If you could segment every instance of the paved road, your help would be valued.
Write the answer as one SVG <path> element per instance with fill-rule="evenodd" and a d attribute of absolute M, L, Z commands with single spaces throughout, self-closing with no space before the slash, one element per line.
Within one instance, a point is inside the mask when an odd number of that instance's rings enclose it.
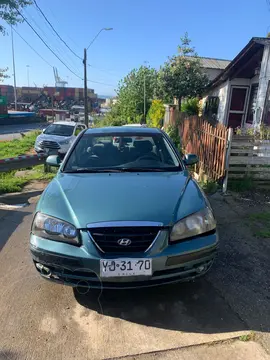
<path fill-rule="evenodd" d="M 220 343 L 213 349 L 201 344 L 211 344 L 215 341 L 238 338 L 242 334 L 249 334 L 251 329 L 257 333 L 264 332 L 266 337 L 256 336 L 267 349 L 270 322 L 269 287 L 269 247 L 260 252 L 262 244 L 254 245 L 254 239 L 249 235 L 245 239 L 237 221 L 242 214 L 231 212 L 231 205 L 216 201 L 215 205 L 221 225 L 221 254 L 209 276 L 194 283 L 162 287 L 148 290 L 99 292 L 93 290 L 84 295 L 68 287 L 53 284 L 40 278 L 33 266 L 28 249 L 28 235 L 31 224 L 33 211 L 37 197 L 30 199 L 30 205 L 20 209 L 0 209 L 0 238 L 2 249 L 0 256 L 0 359 L 10 360 L 21 359 L 57 360 L 108 359 L 131 355 L 130 359 L 176 359 L 187 360 L 215 358 L 219 359 L 264 360 L 269 357 L 258 342 L 247 342 Z M 224 218 L 224 211 L 229 214 Z M 251 254 L 249 246 L 253 246 Z"/>
<path fill-rule="evenodd" d="M 0 128 L 0 141 L 10 140 L 21 137 L 20 133 L 24 133 L 38 129 L 43 129 L 46 125 L 46 123 L 32 123 L 34 124 L 5 125 L 1 125 Z"/>

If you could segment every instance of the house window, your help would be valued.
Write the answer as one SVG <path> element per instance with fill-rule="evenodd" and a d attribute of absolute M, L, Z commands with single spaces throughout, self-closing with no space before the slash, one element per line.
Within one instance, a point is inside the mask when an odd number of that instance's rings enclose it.
<path fill-rule="evenodd" d="M 219 101 L 219 97 L 215 96 L 208 96 L 206 101 L 205 104 L 203 114 L 206 118 L 211 119 L 216 119 L 217 113 L 218 113 Z"/>

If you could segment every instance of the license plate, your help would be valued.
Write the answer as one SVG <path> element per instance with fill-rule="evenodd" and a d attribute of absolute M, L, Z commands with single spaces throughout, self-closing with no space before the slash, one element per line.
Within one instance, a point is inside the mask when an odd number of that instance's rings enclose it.
<path fill-rule="evenodd" d="M 152 259 L 116 259 L 112 260 L 100 260 L 100 273 L 101 277 L 113 277 L 134 276 L 143 275 L 147 276 L 152 275 Z"/>
<path fill-rule="evenodd" d="M 44 148 L 44 150 L 45 154 L 49 156 L 50 155 L 57 155 L 58 154 L 58 150 L 54 149 Z"/>

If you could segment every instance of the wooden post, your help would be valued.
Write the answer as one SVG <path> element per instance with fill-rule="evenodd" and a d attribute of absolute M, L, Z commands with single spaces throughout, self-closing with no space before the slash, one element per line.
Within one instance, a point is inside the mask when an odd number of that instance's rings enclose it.
<path fill-rule="evenodd" d="M 229 128 L 227 139 L 226 153 L 225 158 L 225 178 L 223 182 L 223 193 L 224 195 L 227 191 L 228 180 L 229 172 L 229 165 L 230 159 L 231 147 L 233 135 L 233 129 L 231 128 Z"/>

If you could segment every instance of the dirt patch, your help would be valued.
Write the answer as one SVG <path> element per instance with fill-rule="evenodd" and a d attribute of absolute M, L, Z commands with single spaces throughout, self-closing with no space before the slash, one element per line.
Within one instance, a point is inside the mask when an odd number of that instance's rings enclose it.
<path fill-rule="evenodd" d="M 259 233 L 254 236 L 254 227 L 260 229 L 260 222 L 265 220 L 265 214 L 270 213 L 270 205 L 268 201 L 270 194 L 269 192 L 257 193 L 257 197 L 255 194 L 245 194 L 245 196 L 238 194 L 224 197 L 219 194 L 209 197 L 215 213 L 218 224 L 220 239 L 220 249 L 218 258 L 208 277 L 213 285 L 230 305 L 242 320 L 246 323 L 250 330 L 258 333 L 263 345 L 270 353 L 270 269 L 269 265 L 270 253 L 270 241 Z"/>
<path fill-rule="evenodd" d="M 26 152 L 26 155 L 36 155 L 36 150 L 35 152 L 34 148 L 31 148 L 30 150 Z"/>

